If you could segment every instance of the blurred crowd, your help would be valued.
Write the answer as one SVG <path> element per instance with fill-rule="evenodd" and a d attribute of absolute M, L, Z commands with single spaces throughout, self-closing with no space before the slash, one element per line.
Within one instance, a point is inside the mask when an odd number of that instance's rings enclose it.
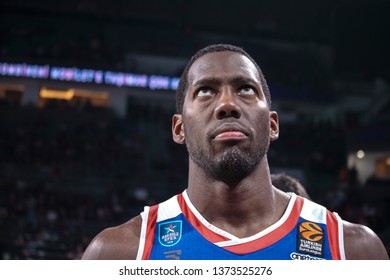
<path fill-rule="evenodd" d="M 170 122 L 173 111 L 157 106 L 143 105 L 130 98 L 126 117 L 119 117 L 106 108 L 73 108 L 60 103 L 53 104 L 47 108 L 0 106 L 0 225 L 3 229 L 0 234 L 0 259 L 79 259 L 91 238 L 104 228 L 122 223 L 139 213 L 144 205 L 151 205 L 183 190 L 186 186 L 187 170 L 187 157 L 185 147 L 172 143 Z M 307 189 L 312 199 L 324 204 L 347 220 L 368 225 L 380 236 L 389 250 L 390 246 L 390 226 L 387 222 L 390 212 L 388 189 L 389 183 L 369 179 L 370 187 L 359 185 L 355 171 L 345 168 L 345 147 L 342 127 L 328 123 L 310 123 L 303 121 L 298 124 L 282 124 L 280 139 L 272 144 L 269 156 L 271 165 L 301 168 L 307 175 Z"/>

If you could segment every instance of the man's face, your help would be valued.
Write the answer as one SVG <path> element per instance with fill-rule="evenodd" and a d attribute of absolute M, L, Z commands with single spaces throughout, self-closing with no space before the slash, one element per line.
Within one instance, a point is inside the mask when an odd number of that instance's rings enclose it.
<path fill-rule="evenodd" d="M 210 176 L 218 180 L 228 183 L 238 182 L 250 174 L 267 153 L 270 141 L 277 139 L 278 122 L 276 112 L 270 112 L 262 90 L 258 72 L 254 64 L 246 57 L 238 53 L 226 51 L 206 54 L 194 62 L 189 71 L 188 76 L 189 85 L 186 93 L 180 128 L 183 137 L 182 141 L 186 143 L 190 158 Z"/>

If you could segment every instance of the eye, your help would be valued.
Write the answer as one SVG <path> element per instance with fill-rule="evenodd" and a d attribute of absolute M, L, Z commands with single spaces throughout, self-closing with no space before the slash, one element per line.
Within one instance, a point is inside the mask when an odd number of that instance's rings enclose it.
<path fill-rule="evenodd" d="M 251 86 L 244 86 L 239 89 L 239 93 L 243 95 L 255 95 L 256 93 L 253 87 Z"/>
<path fill-rule="evenodd" d="M 214 92 L 211 88 L 207 87 L 203 87 L 199 89 L 198 88 L 197 95 L 198 96 L 200 97 L 211 96 Z"/>

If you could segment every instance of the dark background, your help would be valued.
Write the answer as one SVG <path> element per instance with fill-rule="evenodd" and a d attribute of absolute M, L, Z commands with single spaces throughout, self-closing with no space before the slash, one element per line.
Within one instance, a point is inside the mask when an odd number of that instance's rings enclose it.
<path fill-rule="evenodd" d="M 383 158 L 390 156 L 390 66 L 390 44 L 390 1 L 330 1 L 256 1 L 252 0 L 230 1 L 178 0 L 168 1 L 102 0 L 38 1 L 0 0 L 0 62 L 23 63 L 172 76 L 179 77 L 186 62 L 197 50 L 211 43 L 229 43 L 241 46 L 257 60 L 270 86 L 274 107 L 280 114 L 281 128 L 280 140 L 271 144 L 269 156 L 272 172 L 287 172 L 295 176 L 306 186 L 311 197 L 350 221 L 368 225 L 378 234 L 390 251 L 389 202 L 390 192 L 389 171 L 383 176 L 371 175 L 362 181 L 359 172 L 348 160 L 359 148 Z M 173 144 L 170 134 L 170 120 L 174 110 L 174 93 L 169 91 L 161 93 L 168 97 L 168 105 L 163 105 L 145 88 L 145 98 L 135 95 L 129 88 L 125 116 L 117 116 L 112 108 L 75 107 L 70 104 L 56 103 L 44 108 L 23 105 L 3 97 L 0 112 L 0 217 L 1 221 L 0 250 L 2 259 L 78 259 L 92 237 L 105 227 L 119 224 L 138 214 L 144 205 L 155 203 L 185 189 L 187 173 L 187 155 L 184 147 Z M 18 93 L 7 92 L 4 96 L 14 96 Z"/>

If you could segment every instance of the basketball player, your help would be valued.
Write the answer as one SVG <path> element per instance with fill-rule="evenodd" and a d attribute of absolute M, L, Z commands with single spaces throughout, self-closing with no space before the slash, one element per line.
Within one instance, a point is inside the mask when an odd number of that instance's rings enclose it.
<path fill-rule="evenodd" d="M 172 119 L 173 140 L 177 143 L 186 145 L 189 155 L 189 176 L 186 190 L 161 204 L 146 208 L 140 215 L 121 225 L 104 230 L 95 237 L 84 253 L 83 259 L 271 259 L 389 259 L 384 246 L 376 234 L 367 227 L 342 221 L 340 217 L 321 206 L 294 194 L 287 194 L 272 186 L 267 158 L 267 153 L 270 143 L 278 138 L 278 114 L 271 110 L 271 100 L 267 83 L 257 63 L 241 48 L 223 44 L 208 46 L 193 56 L 182 75 L 177 92 L 177 112 Z"/>
<path fill-rule="evenodd" d="M 281 190 L 288 193 L 294 193 L 305 198 L 310 199 L 311 199 L 306 190 L 300 182 L 296 179 L 295 178 L 284 173 L 273 173 L 275 174 L 271 174 L 271 179 L 272 185 Z"/>

